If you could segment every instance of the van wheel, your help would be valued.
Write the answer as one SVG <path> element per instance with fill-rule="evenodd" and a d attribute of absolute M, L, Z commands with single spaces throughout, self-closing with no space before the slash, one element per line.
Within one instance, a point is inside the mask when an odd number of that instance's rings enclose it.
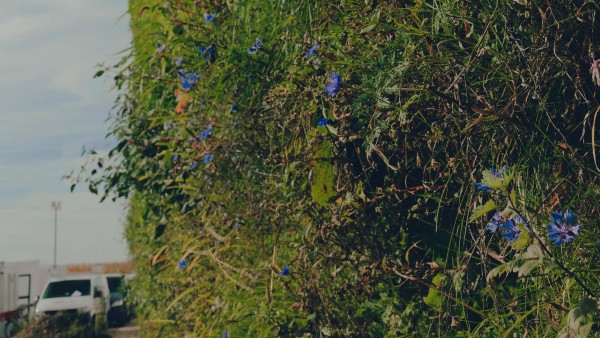
<path fill-rule="evenodd" d="M 9 338 L 14 336 L 17 332 L 17 327 L 16 323 L 12 321 L 8 321 L 6 324 L 5 329 L 5 337 Z"/>

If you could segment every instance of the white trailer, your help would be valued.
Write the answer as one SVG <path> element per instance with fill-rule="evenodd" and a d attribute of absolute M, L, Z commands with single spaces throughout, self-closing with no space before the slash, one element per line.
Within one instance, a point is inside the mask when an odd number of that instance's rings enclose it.
<path fill-rule="evenodd" d="M 0 262 L 0 338 L 10 337 L 16 328 L 16 321 L 22 318 L 26 319 L 33 315 L 33 305 L 41 292 L 42 285 L 45 281 L 48 275 L 43 273 L 39 261 L 23 261 L 19 262 Z"/>

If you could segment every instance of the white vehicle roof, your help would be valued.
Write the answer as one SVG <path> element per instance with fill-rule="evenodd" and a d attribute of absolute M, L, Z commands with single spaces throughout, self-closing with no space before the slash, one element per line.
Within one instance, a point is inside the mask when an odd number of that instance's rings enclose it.
<path fill-rule="evenodd" d="M 103 275 L 85 274 L 75 274 L 71 275 L 68 275 L 59 277 L 55 277 L 49 278 L 48 283 L 57 281 L 70 280 L 77 280 L 94 279 L 98 277 L 101 277 Z"/>

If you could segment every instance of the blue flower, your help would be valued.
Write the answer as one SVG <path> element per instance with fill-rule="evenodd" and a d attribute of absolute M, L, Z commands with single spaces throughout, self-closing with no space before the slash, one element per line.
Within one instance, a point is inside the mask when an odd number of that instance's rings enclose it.
<path fill-rule="evenodd" d="M 487 170 L 493 175 L 493 176 L 497 178 L 502 179 L 503 175 L 503 170 L 507 169 L 504 166 L 502 169 L 498 170 L 493 169 L 493 168 Z M 481 182 L 477 182 L 475 185 L 475 188 L 481 191 L 488 192 L 492 189 Z"/>
<path fill-rule="evenodd" d="M 333 124 L 333 120 L 332 120 L 329 118 L 320 118 L 318 121 L 318 126 L 322 126 L 323 127 L 329 124 L 329 125 Z"/>
<path fill-rule="evenodd" d="M 205 154 L 203 157 L 203 163 L 206 164 L 210 163 L 212 160 L 214 156 L 215 155 L 209 154 Z"/>
<path fill-rule="evenodd" d="M 183 59 L 182 57 L 178 57 L 175 61 L 175 65 L 178 66 L 182 63 Z"/>
<path fill-rule="evenodd" d="M 256 52 L 264 47 L 263 43 L 257 38 L 256 38 L 253 44 L 253 47 L 247 49 L 248 53 L 251 54 L 255 54 Z"/>
<path fill-rule="evenodd" d="M 558 246 L 568 243 L 574 239 L 577 236 L 582 224 L 574 225 L 576 221 L 577 217 L 571 210 L 568 210 L 564 212 L 554 212 L 552 215 L 550 224 L 547 227 L 548 231 L 548 235 L 552 243 Z"/>
<path fill-rule="evenodd" d="M 521 224 L 526 230 L 530 230 L 525 226 L 526 221 L 519 216 L 516 216 L 511 219 L 504 221 L 500 226 L 501 232 L 502 230 L 502 235 L 505 239 L 509 241 L 513 241 L 518 238 L 521 232 L 521 228 L 518 227 L 517 224 Z"/>
<path fill-rule="evenodd" d="M 315 52 L 319 46 L 319 42 L 316 42 L 313 46 L 309 48 L 308 52 L 305 54 L 305 58 L 307 58 L 313 56 Z"/>
<path fill-rule="evenodd" d="M 199 78 L 200 74 L 198 73 L 186 73 L 185 75 L 181 76 L 180 81 L 181 79 L 182 88 L 185 90 L 191 89 L 193 86 L 196 80 Z"/>
<path fill-rule="evenodd" d="M 204 19 L 206 23 L 211 23 L 215 19 L 215 15 L 208 13 L 204 13 Z"/>
<path fill-rule="evenodd" d="M 184 270 L 186 268 L 187 264 L 186 260 L 184 259 L 183 259 L 178 262 L 178 269 L 180 270 Z"/>
<path fill-rule="evenodd" d="M 498 227 L 502 225 L 503 221 L 503 218 L 500 212 L 496 212 L 485 228 L 484 230 L 493 233 L 497 230 Z"/>
<path fill-rule="evenodd" d="M 198 52 L 201 56 L 204 55 L 204 56 L 207 61 L 211 61 L 213 57 L 214 47 L 211 45 L 207 46 L 209 47 L 204 48 L 200 48 L 199 47 Z"/>
<path fill-rule="evenodd" d="M 193 161 L 190 165 L 189 167 L 189 171 L 192 171 L 196 169 L 198 164 L 197 161 Z"/>
<path fill-rule="evenodd" d="M 284 266 L 282 270 L 280 275 L 283 277 L 286 276 L 288 276 L 290 272 L 290 267 L 286 265 L 287 266 Z"/>
<path fill-rule="evenodd" d="M 228 330 L 224 330 L 222 333 L 221 338 L 229 338 L 230 336 L 230 335 Z"/>
<path fill-rule="evenodd" d="M 506 221 L 502 223 L 501 227 L 502 231 L 502 235 L 506 240 L 511 241 L 516 240 L 521 232 L 521 231 L 514 223 L 512 220 L 506 220 Z"/>
<path fill-rule="evenodd" d="M 180 157 L 176 154 L 175 154 L 173 155 L 172 156 L 172 162 L 178 162 L 179 158 Z"/>
<path fill-rule="evenodd" d="M 199 133 L 198 139 L 201 141 L 202 141 L 211 136 L 212 136 L 212 126 L 208 126 L 207 129 Z"/>
<path fill-rule="evenodd" d="M 237 111 L 238 110 L 238 106 L 237 104 L 233 104 L 230 109 L 230 113 L 233 113 Z"/>
<path fill-rule="evenodd" d="M 328 95 L 333 96 L 339 91 L 339 87 L 341 82 L 341 78 L 338 72 L 332 72 L 330 75 L 330 82 L 326 85 L 325 90 L 325 91 Z"/>

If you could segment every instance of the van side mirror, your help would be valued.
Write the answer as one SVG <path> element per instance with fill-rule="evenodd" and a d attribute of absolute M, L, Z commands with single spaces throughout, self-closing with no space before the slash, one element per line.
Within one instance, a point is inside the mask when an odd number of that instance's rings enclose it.
<path fill-rule="evenodd" d="M 101 298 L 102 296 L 102 291 L 100 290 L 95 290 L 94 293 L 94 298 Z"/>

